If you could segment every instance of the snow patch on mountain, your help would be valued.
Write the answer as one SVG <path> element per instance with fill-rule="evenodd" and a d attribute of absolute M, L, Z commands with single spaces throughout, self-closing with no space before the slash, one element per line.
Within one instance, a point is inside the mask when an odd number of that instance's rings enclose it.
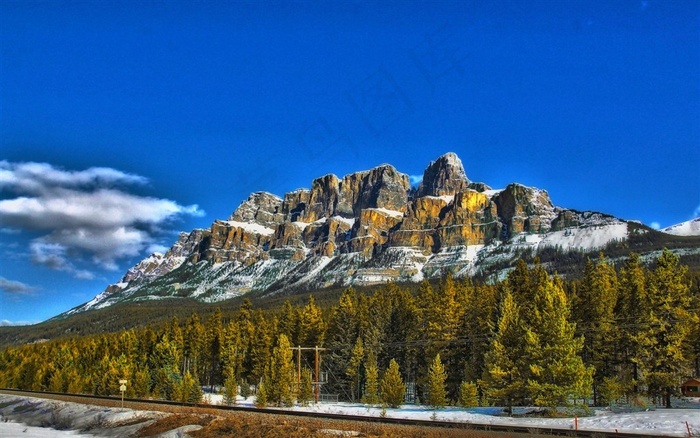
<path fill-rule="evenodd" d="M 254 234 L 267 235 L 265 236 L 274 234 L 275 230 L 271 228 L 266 227 L 256 223 L 252 222 L 251 223 L 230 220 L 226 221 L 221 221 L 227 224 L 234 227 L 243 229 L 243 230 Z"/>
<path fill-rule="evenodd" d="M 700 236 L 700 217 L 697 218 L 674 225 L 667 227 L 659 231 L 669 234 L 681 236 Z"/>

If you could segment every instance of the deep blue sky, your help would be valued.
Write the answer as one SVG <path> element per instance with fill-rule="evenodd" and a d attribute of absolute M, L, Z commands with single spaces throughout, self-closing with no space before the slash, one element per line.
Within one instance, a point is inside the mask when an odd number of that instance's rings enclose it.
<path fill-rule="evenodd" d="M 3 0 L 0 8 L 0 321 L 40 321 L 87 301 L 153 249 L 173 244 L 176 231 L 209 226 L 214 219 L 227 217 L 250 192 L 264 190 L 281 195 L 327 173 L 342 175 L 388 162 L 407 174 L 420 175 L 429 161 L 450 150 L 462 157 L 469 178 L 498 188 L 514 181 L 548 190 L 555 205 L 584 210 L 594 210 L 663 227 L 700 215 L 700 4 L 696 1 L 643 1 L 361 2 L 86 2 Z"/>

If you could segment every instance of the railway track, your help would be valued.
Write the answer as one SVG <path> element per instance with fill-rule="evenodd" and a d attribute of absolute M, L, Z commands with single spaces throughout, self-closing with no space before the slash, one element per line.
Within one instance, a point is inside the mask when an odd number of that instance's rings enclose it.
<path fill-rule="evenodd" d="M 548 427 L 539 427 L 489 424 L 469 422 L 445 421 L 364 416 L 287 410 L 275 408 L 259 408 L 242 406 L 215 405 L 192 403 L 185 403 L 172 401 L 130 398 L 124 398 L 123 402 L 165 406 L 198 408 L 211 410 L 248 412 L 252 413 L 321 419 L 366 422 L 410 426 L 458 429 L 477 431 L 483 431 L 508 434 L 546 435 L 555 436 L 603 438 L 607 437 L 626 438 L 672 437 L 677 435 L 664 435 L 650 431 L 650 434 L 577 430 Z M 49 396 L 60 397 L 64 399 L 89 399 L 115 402 L 117 406 L 122 401 L 122 397 L 63 393 L 0 388 L 0 393 L 15 395 L 22 395 L 36 397 Z"/>

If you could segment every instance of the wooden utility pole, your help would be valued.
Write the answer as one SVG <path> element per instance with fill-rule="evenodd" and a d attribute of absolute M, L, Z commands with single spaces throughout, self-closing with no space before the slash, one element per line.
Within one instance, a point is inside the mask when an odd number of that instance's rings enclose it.
<path fill-rule="evenodd" d="M 314 387 L 315 403 L 318 403 L 319 399 L 321 382 L 320 375 L 320 352 L 326 350 L 325 348 L 321 348 L 317 346 L 313 347 L 304 347 L 299 346 L 295 347 L 290 347 L 291 350 L 297 350 L 297 379 L 300 390 L 301 386 L 301 350 L 314 350 L 315 355 L 314 366 L 314 378 L 312 383 Z"/>
<path fill-rule="evenodd" d="M 317 383 L 315 386 L 315 403 L 318 404 L 319 398 L 320 379 L 319 368 L 319 347 L 315 345 L 315 373 L 316 379 L 315 379 Z"/>

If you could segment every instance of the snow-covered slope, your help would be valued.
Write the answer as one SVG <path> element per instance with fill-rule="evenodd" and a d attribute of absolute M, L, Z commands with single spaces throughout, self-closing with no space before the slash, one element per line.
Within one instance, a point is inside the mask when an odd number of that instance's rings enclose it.
<path fill-rule="evenodd" d="M 700 236 L 700 217 L 668 227 L 661 230 L 663 232 L 670 234 L 682 236 Z"/>

